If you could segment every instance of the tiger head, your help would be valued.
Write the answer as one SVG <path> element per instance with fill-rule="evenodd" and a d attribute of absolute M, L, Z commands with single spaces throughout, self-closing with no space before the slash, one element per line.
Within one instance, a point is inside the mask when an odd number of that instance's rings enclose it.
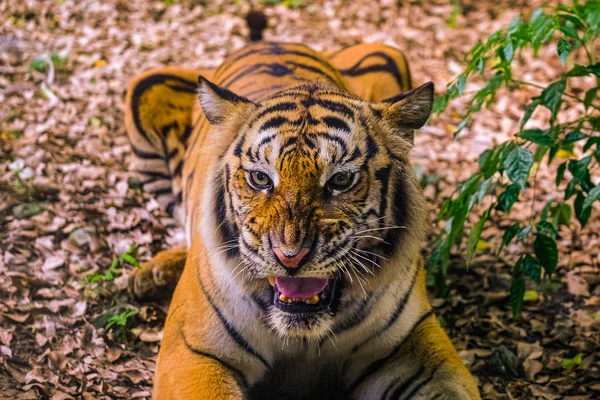
<path fill-rule="evenodd" d="M 337 88 L 321 84 L 313 84 L 289 89 L 255 103 L 201 78 L 199 82 L 200 103 L 205 115 L 214 126 L 213 135 L 216 142 L 226 142 L 207 188 L 213 220 L 204 229 L 204 236 L 213 235 L 211 242 L 225 249 L 223 267 L 228 272 L 221 275 L 253 289 L 252 297 L 264 299 L 268 322 L 280 336 L 321 339 L 344 319 L 343 310 L 364 297 L 383 290 L 392 282 L 407 278 L 412 264 L 420 249 L 425 231 L 424 203 L 408 158 L 415 130 L 425 123 L 431 111 L 434 85 L 430 83 L 381 103 L 370 103 Z"/>

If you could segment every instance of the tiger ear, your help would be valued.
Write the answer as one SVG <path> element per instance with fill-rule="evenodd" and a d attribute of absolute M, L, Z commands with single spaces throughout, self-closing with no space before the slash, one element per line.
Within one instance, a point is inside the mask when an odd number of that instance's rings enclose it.
<path fill-rule="evenodd" d="M 244 111 L 247 107 L 255 105 L 251 101 L 211 82 L 202 76 L 198 76 L 198 88 L 199 102 L 206 117 L 213 126 L 221 123 L 230 115 Z"/>
<path fill-rule="evenodd" d="M 414 139 L 414 130 L 422 127 L 428 119 L 432 109 L 434 96 L 434 84 L 429 82 L 413 90 L 397 95 L 378 104 L 378 108 L 381 113 L 382 119 L 386 121 L 388 125 L 405 139 L 412 143 Z"/>

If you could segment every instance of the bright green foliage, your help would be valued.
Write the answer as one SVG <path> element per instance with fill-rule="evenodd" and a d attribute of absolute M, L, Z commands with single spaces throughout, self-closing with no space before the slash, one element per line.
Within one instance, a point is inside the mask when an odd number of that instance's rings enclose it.
<path fill-rule="evenodd" d="M 576 356 L 571 359 L 566 359 L 562 361 L 562 367 L 565 369 L 570 370 L 574 369 L 580 365 L 582 363 L 583 359 L 583 353 L 578 353 Z"/>
<path fill-rule="evenodd" d="M 466 69 L 448 85 L 446 93 L 435 100 L 434 111 L 439 114 L 446 109 L 450 101 L 464 94 L 469 79 L 477 75 L 486 79 L 485 85 L 470 97 L 465 116 L 456 129 L 455 136 L 468 124 L 471 115 L 494 102 L 498 89 L 530 86 L 539 92 L 531 99 L 523 114 L 519 130 L 512 139 L 483 152 L 479 158 L 479 171 L 459 186 L 453 195 L 442 204 L 438 219 L 446 222 L 445 227 L 436 240 L 429 265 L 430 281 L 435 283 L 440 295 L 446 292 L 446 274 L 451 248 L 461 243 L 467 232 L 466 258 L 468 266 L 477 249 L 477 244 L 487 221 L 491 216 L 497 219 L 509 214 L 514 204 L 525 200 L 523 193 L 527 187 L 536 188 L 536 172 L 541 163 L 556 164 L 557 172 L 555 179 L 557 191 L 565 194 L 548 202 L 540 214 L 533 213 L 536 198 L 527 200 L 527 209 L 531 208 L 531 215 L 527 220 L 505 226 L 499 252 L 515 240 L 524 243 L 526 250 L 514 267 L 510 295 L 512 310 L 515 316 L 521 311 L 528 277 L 538 284 L 543 283 L 542 276 L 550 277 L 558 265 L 557 229 L 560 224 L 569 225 L 574 216 L 583 228 L 590 218 L 593 203 L 600 200 L 600 187 L 593 184 L 589 169 L 600 160 L 600 103 L 598 99 L 600 79 L 600 63 L 596 59 L 597 40 L 600 35 L 600 0 L 590 0 L 583 4 L 576 0 L 572 4 L 535 10 L 528 22 L 516 17 L 507 28 L 494 33 L 484 41 L 478 42 L 465 56 Z M 562 76 L 545 86 L 524 81 L 513 75 L 513 63 L 520 58 L 523 52 L 532 51 L 535 57 L 542 46 L 553 46 L 564 69 Z M 596 83 L 579 96 L 569 93 L 569 80 L 583 76 L 591 77 Z M 546 108 L 550 114 L 549 126 L 541 128 L 525 128 L 528 121 L 540 106 Z M 558 118 L 566 101 L 583 105 L 584 111 L 575 119 Z M 464 223 L 472 212 L 481 213 L 471 231 L 464 232 Z M 581 145 L 583 152 L 580 157 L 576 157 Z M 484 203 L 486 208 L 475 206 Z"/>
<path fill-rule="evenodd" d="M 102 273 L 86 274 L 81 282 L 81 285 L 87 288 L 99 288 L 102 283 L 111 282 L 121 274 L 122 266 L 126 263 L 131 265 L 137 268 L 141 268 L 139 263 L 133 254 L 134 254 L 137 249 L 138 245 L 133 245 L 124 253 L 119 257 L 114 258 L 109 269 Z"/>
<path fill-rule="evenodd" d="M 94 323 L 95 328 L 103 328 L 107 331 L 112 330 L 116 338 L 121 338 L 122 342 L 126 342 L 130 336 L 129 334 L 129 330 L 135 317 L 139 312 L 138 308 L 129 304 L 121 304 L 109 309 L 99 318 Z"/>

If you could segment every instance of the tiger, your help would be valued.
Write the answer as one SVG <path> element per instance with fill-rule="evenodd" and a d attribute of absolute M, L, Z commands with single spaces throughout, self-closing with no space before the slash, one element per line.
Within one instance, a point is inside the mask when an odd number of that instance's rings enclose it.
<path fill-rule="evenodd" d="M 125 122 L 133 154 L 132 169 L 141 176 L 144 190 L 152 194 L 165 209 L 177 217 L 185 231 L 186 242 L 159 254 L 131 276 L 130 290 L 141 299 L 172 295 L 157 362 L 152 398 L 156 399 L 480 399 L 477 385 L 435 317 L 427 298 L 425 268 L 421 253 L 427 229 L 426 204 L 408 157 L 416 131 L 426 123 L 432 108 L 434 89 L 431 81 L 413 90 L 407 61 L 401 50 L 382 44 L 357 44 L 334 51 L 317 52 L 302 44 L 257 40 L 229 54 L 217 69 L 157 68 L 133 78 L 126 96 Z"/>

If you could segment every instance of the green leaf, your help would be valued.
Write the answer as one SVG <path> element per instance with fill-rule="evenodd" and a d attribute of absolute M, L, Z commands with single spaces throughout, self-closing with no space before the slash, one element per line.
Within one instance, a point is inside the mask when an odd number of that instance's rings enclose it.
<path fill-rule="evenodd" d="M 588 14 L 587 18 L 587 22 L 590 30 L 593 31 L 599 30 L 598 29 L 600 25 L 600 7 L 597 3 L 596 5 L 596 9 Z"/>
<path fill-rule="evenodd" d="M 583 179 L 588 172 L 588 167 L 591 161 L 592 156 L 588 156 L 578 160 L 573 160 L 569 161 L 568 168 L 574 177 L 579 181 Z"/>
<path fill-rule="evenodd" d="M 552 18 L 540 13 L 534 17 L 535 11 L 532 15 L 531 25 L 532 33 L 531 39 L 535 52 L 539 49 L 540 45 L 550 38 L 554 31 L 553 21 Z"/>
<path fill-rule="evenodd" d="M 567 77 L 573 77 L 584 76 L 592 74 L 600 78 L 600 62 L 595 64 L 586 66 L 576 64 L 567 74 Z"/>
<path fill-rule="evenodd" d="M 546 146 L 550 146 L 554 144 L 554 142 L 549 130 L 535 129 L 529 129 L 519 133 L 519 137 L 525 140 L 530 141 L 534 143 Z"/>
<path fill-rule="evenodd" d="M 570 37 L 577 40 L 580 40 L 579 37 L 577 30 L 570 24 L 564 24 L 566 25 L 562 25 L 558 28 L 565 36 Z"/>
<path fill-rule="evenodd" d="M 555 270 L 557 266 L 558 260 L 558 251 L 555 239 L 543 234 L 539 233 L 536 235 L 536 239 L 534 243 L 534 250 L 537 258 L 548 274 L 551 275 Z"/>
<path fill-rule="evenodd" d="M 512 225 L 504 232 L 499 252 L 512 241 L 519 231 L 520 225 L 518 222 Z"/>
<path fill-rule="evenodd" d="M 600 199 L 600 184 L 589 191 L 588 195 L 585 200 L 583 204 L 583 210 L 591 208 L 592 204 L 596 201 Z"/>
<path fill-rule="evenodd" d="M 558 205 L 553 211 L 553 222 L 554 226 L 563 225 L 569 227 L 571 219 L 572 214 L 572 210 L 569 204 L 564 203 Z"/>
<path fill-rule="evenodd" d="M 561 80 L 554 82 L 548 86 L 542 91 L 541 98 L 542 104 L 550 110 L 552 114 L 551 121 L 554 121 L 562 103 L 562 96 L 566 87 L 566 78 L 561 79 Z"/>
<path fill-rule="evenodd" d="M 523 129 L 524 126 L 530 118 L 533 113 L 538 106 L 542 104 L 542 102 L 541 97 L 534 97 L 532 102 L 528 105 L 521 120 L 520 129 Z"/>
<path fill-rule="evenodd" d="M 560 38 L 557 45 L 557 51 L 562 65 L 564 66 L 572 50 L 572 47 L 568 40 L 563 39 L 565 38 Z"/>
<path fill-rule="evenodd" d="M 574 143 L 578 141 L 586 138 L 590 136 L 578 131 L 572 131 L 567 134 L 563 142 L 565 144 Z"/>
<path fill-rule="evenodd" d="M 573 23 L 573 25 L 577 26 L 578 27 L 584 27 L 583 21 L 577 16 L 576 15 L 568 14 L 559 14 L 559 17 L 561 17 Z"/>
<path fill-rule="evenodd" d="M 562 366 L 564 369 L 571 370 L 577 367 L 582 363 L 583 359 L 583 353 L 578 353 L 576 356 L 571 359 L 566 359 L 562 361 Z"/>
<path fill-rule="evenodd" d="M 508 28 L 507 32 L 508 36 L 512 35 L 518 31 L 521 22 L 520 21 L 520 17 L 518 16 L 511 20 L 511 21 L 508 27 Z"/>
<path fill-rule="evenodd" d="M 490 211 L 488 208 L 482 215 L 478 222 L 474 224 L 473 228 L 471 230 L 467 242 L 467 247 L 466 264 L 468 268 L 470 266 L 470 262 L 472 258 L 476 251 L 477 245 L 481 237 L 482 232 L 485 224 L 489 216 Z"/>
<path fill-rule="evenodd" d="M 523 258 L 522 264 L 522 268 L 525 275 L 529 276 L 532 280 L 538 284 L 540 284 L 541 280 L 541 273 L 542 267 L 535 258 L 528 254 Z"/>
<path fill-rule="evenodd" d="M 48 64 L 46 60 L 41 58 L 37 58 L 33 60 L 32 60 L 29 67 L 31 71 L 32 70 L 43 73 L 47 71 L 48 69 Z"/>
<path fill-rule="evenodd" d="M 458 78 L 457 83 L 458 94 L 461 95 L 462 95 L 466 86 L 466 78 L 464 74 L 460 74 Z"/>
<path fill-rule="evenodd" d="M 564 178 L 564 174 L 567 166 L 567 162 L 563 162 L 565 163 L 560 164 L 558 168 L 557 169 L 557 174 L 555 180 L 556 186 L 558 187 Z"/>
<path fill-rule="evenodd" d="M 586 198 L 585 197 L 582 192 L 578 192 L 576 198 L 574 202 L 574 209 L 576 217 L 580 224 L 582 228 L 586 226 L 588 222 L 591 215 L 591 211 L 592 211 L 591 207 L 584 209 L 583 205 Z"/>
<path fill-rule="evenodd" d="M 479 157 L 478 161 L 481 173 L 483 174 L 486 179 L 494 175 L 498 170 L 498 163 L 504 146 L 500 145 L 491 150 L 485 150 Z"/>
<path fill-rule="evenodd" d="M 598 145 L 600 142 L 600 137 L 590 137 L 586 143 L 583 148 L 583 151 L 586 152 L 593 146 L 596 145 L 598 149 Z"/>
<path fill-rule="evenodd" d="M 584 106 L 586 110 L 592 105 L 593 101 L 598 93 L 599 87 L 594 87 L 596 88 L 589 89 L 586 93 L 584 99 Z"/>
<path fill-rule="evenodd" d="M 520 231 L 517 237 L 517 242 L 521 242 L 522 241 L 528 236 L 532 229 L 532 227 L 530 226 L 526 226 Z"/>
<path fill-rule="evenodd" d="M 469 203 L 469 209 L 470 209 L 476 204 L 477 204 L 481 203 L 484 197 L 488 192 L 489 188 L 490 187 L 492 183 L 492 179 L 488 178 L 481 184 L 479 188 L 471 197 Z"/>
<path fill-rule="evenodd" d="M 533 154 L 527 149 L 516 147 L 510 153 L 504 162 L 504 167 L 510 180 L 516 184 L 524 191 L 525 189 L 525 184 L 529 176 L 530 171 L 533 164 Z"/>
<path fill-rule="evenodd" d="M 140 267 L 140 265 L 138 261 L 130 254 L 129 253 L 125 253 L 121 256 L 124 261 L 136 267 Z"/>
<path fill-rule="evenodd" d="M 520 191 L 520 187 L 516 184 L 512 184 L 507 187 L 505 191 L 498 196 L 498 203 L 496 207 L 497 210 L 507 213 L 509 212 L 513 205 L 517 201 Z"/>
<path fill-rule="evenodd" d="M 564 199 L 565 201 L 571 198 L 575 193 L 577 180 L 575 178 L 568 183 L 566 188 L 565 190 Z"/>
<path fill-rule="evenodd" d="M 513 317 L 515 317 L 521 312 L 522 308 L 525 291 L 525 280 L 522 272 L 513 276 L 510 289 L 510 300 Z"/>
<path fill-rule="evenodd" d="M 512 61 L 514 54 L 514 49 L 512 40 L 508 40 L 503 50 L 503 54 L 506 59 L 509 63 Z"/>
<path fill-rule="evenodd" d="M 536 224 L 536 228 L 537 232 L 551 237 L 556 238 L 558 234 L 558 233 L 552 224 L 546 221 L 540 221 Z"/>

